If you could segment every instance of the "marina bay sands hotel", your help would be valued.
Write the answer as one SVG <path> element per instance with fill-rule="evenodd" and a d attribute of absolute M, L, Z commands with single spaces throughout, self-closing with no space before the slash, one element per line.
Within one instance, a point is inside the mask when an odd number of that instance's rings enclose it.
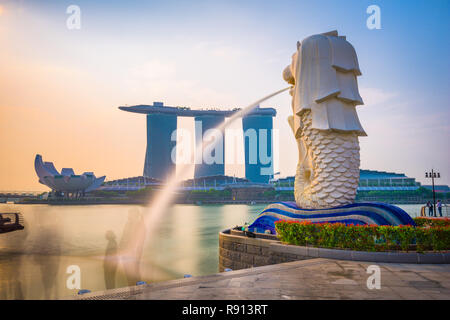
<path fill-rule="evenodd" d="M 147 122 L 147 143 L 143 176 L 164 180 L 175 169 L 175 165 L 172 161 L 171 154 L 176 142 L 171 140 L 172 132 L 177 129 L 177 117 L 195 117 L 195 140 L 197 145 L 207 130 L 215 128 L 240 109 L 226 110 L 194 110 L 189 108 L 164 106 L 163 102 L 155 102 L 151 105 L 119 106 L 120 110 L 136 113 L 146 114 Z M 261 108 L 257 107 L 242 118 L 243 129 L 244 133 L 249 129 L 254 129 L 256 133 L 256 146 L 250 146 L 250 138 L 244 138 L 245 162 L 245 177 L 250 181 L 256 183 L 267 183 L 273 173 L 273 163 L 261 163 L 259 155 L 260 142 L 262 129 L 266 129 L 267 135 L 262 138 L 267 139 L 267 157 L 272 158 L 273 147 L 272 142 L 273 117 L 276 116 L 276 110 L 272 108 Z M 221 175 L 225 174 L 225 162 L 208 164 L 203 162 L 195 165 L 194 178 Z M 257 160 L 250 158 L 250 152 L 257 150 Z M 223 140 L 221 151 L 225 160 L 225 144 Z"/>

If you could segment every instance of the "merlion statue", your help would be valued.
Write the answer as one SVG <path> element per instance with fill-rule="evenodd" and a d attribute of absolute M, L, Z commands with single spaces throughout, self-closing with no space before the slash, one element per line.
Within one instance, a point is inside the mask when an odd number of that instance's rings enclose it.
<path fill-rule="evenodd" d="M 283 78 L 294 87 L 291 89 L 293 114 L 288 120 L 298 144 L 299 158 L 296 172 L 294 192 L 296 203 L 301 208 L 329 208 L 354 202 L 359 179 L 359 166 L 360 162 L 358 137 L 366 135 L 360 123 L 355 107 L 364 104 L 358 91 L 357 76 L 361 75 L 355 50 L 344 36 L 339 36 L 336 30 L 327 33 L 310 36 L 297 43 L 297 50 L 292 57 L 292 63 L 283 71 Z"/>
<path fill-rule="evenodd" d="M 269 204 L 247 228 L 250 232 L 276 234 L 276 222 L 281 220 L 293 222 L 308 221 L 312 223 L 342 223 L 348 225 L 416 225 L 411 217 L 402 209 L 392 205 L 383 203 L 360 202 L 354 203 L 359 179 L 359 166 L 360 162 L 358 137 L 366 134 L 359 121 L 355 106 L 364 104 L 358 90 L 357 77 L 361 75 L 355 50 L 344 36 L 339 36 L 336 31 L 306 37 L 301 43 L 297 42 L 297 50 L 292 57 L 292 63 L 283 71 L 283 78 L 293 86 L 291 90 L 293 115 L 288 120 L 298 145 L 299 155 L 294 188 L 295 202 L 278 202 Z"/>

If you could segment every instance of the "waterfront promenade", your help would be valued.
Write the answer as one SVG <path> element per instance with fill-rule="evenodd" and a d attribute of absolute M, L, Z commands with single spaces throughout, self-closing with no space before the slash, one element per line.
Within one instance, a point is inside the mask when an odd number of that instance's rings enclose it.
<path fill-rule="evenodd" d="M 231 300 L 311 299 L 315 300 L 326 299 L 421 299 L 441 299 L 450 300 L 450 264 L 409 264 L 377 263 L 337 260 L 317 258 L 308 260 L 298 261 L 221 273 L 210 275 L 181 279 L 90 293 L 81 296 L 67 297 L 69 299 L 128 299 L 137 300 L 141 299 L 198 300 L 224 299 Z M 367 279 L 371 274 L 366 273 L 369 265 L 379 265 L 381 272 L 381 288 L 369 290 L 367 286 Z"/>

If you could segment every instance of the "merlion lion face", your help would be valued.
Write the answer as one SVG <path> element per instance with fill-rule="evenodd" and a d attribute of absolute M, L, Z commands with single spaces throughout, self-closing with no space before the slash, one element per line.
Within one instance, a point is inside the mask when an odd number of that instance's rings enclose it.
<path fill-rule="evenodd" d="M 297 204 L 301 207 L 308 208 L 312 206 L 308 203 L 305 203 L 303 196 L 298 196 L 300 193 L 300 189 L 304 190 L 306 186 L 311 184 L 313 175 L 314 161 L 304 139 L 297 135 L 298 131 L 298 123 L 300 118 L 296 114 L 294 104 L 294 98 L 292 104 L 293 115 L 288 117 L 288 122 L 292 130 L 297 142 L 299 157 L 296 174 L 295 185 L 295 196 Z M 297 41 L 297 51 L 292 56 L 292 62 L 283 71 L 283 79 L 288 83 L 292 85 L 292 88 L 288 91 L 293 98 L 296 88 L 296 80 L 294 75 L 296 74 L 296 65 L 301 44 Z"/>
<path fill-rule="evenodd" d="M 283 79 L 288 83 L 292 85 L 292 87 L 289 92 L 292 97 L 294 92 L 294 87 L 296 83 L 295 81 L 294 72 L 293 70 L 296 62 L 298 58 L 298 51 L 301 45 L 300 42 L 297 42 L 297 50 L 293 55 L 291 64 L 286 67 L 283 71 Z"/>

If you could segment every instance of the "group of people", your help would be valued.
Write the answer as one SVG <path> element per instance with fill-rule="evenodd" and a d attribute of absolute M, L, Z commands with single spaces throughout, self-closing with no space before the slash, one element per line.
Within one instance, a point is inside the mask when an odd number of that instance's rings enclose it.
<path fill-rule="evenodd" d="M 438 216 L 434 214 L 434 207 L 433 205 L 429 200 L 426 205 L 427 209 L 428 207 L 429 216 Z M 436 203 L 436 207 L 438 212 L 439 212 L 440 217 L 442 217 L 442 204 L 441 200 L 438 200 Z"/>

